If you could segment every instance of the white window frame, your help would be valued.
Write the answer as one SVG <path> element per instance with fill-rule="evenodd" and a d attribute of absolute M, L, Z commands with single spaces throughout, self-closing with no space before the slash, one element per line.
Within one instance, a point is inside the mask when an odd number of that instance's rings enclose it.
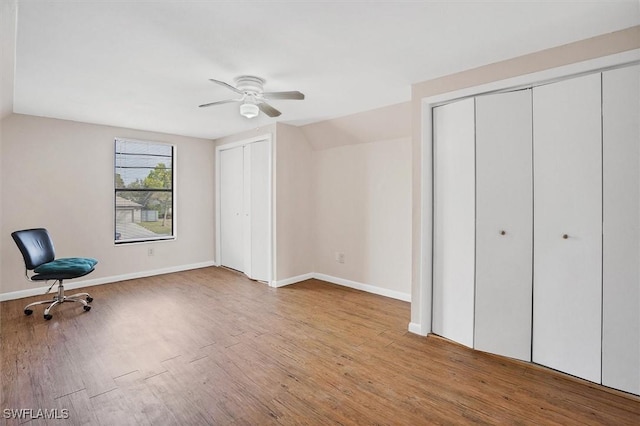
<path fill-rule="evenodd" d="M 133 138 L 116 137 L 114 140 L 114 160 L 113 164 L 114 178 L 114 186 L 112 207 L 113 217 L 113 237 L 115 246 L 124 246 L 132 244 L 169 241 L 175 241 L 177 238 L 177 152 L 177 145 L 165 142 L 131 139 Z M 172 204 L 171 208 L 172 218 L 172 234 L 168 236 L 150 237 L 134 239 L 120 240 L 116 240 L 116 196 L 119 191 L 116 187 L 115 180 L 115 174 L 117 169 L 116 164 L 116 147 L 117 141 L 131 142 L 156 145 L 170 146 L 172 153 L 172 187 L 171 191 L 172 197 Z"/>

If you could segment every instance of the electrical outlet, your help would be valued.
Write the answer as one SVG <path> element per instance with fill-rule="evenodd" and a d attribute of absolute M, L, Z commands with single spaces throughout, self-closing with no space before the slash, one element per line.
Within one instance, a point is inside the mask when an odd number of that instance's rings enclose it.
<path fill-rule="evenodd" d="M 335 252 L 335 261 L 339 263 L 344 263 L 345 261 L 345 257 L 344 253 L 340 252 Z"/>
<path fill-rule="evenodd" d="M 152 247 L 148 247 L 148 256 L 154 256 L 154 248 Z"/>

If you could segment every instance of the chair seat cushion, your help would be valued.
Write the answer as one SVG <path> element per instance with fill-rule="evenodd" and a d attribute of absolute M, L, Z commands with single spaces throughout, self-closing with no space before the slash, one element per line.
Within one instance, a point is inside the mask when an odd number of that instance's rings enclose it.
<path fill-rule="evenodd" d="M 91 258 L 61 258 L 41 265 L 34 269 L 34 273 L 45 275 L 63 275 L 67 277 L 84 275 L 93 270 L 94 266 L 99 262 L 95 259 Z"/>

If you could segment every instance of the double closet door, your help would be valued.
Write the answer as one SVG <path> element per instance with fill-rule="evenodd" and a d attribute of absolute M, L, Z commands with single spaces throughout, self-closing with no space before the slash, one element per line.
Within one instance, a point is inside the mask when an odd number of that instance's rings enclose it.
<path fill-rule="evenodd" d="M 221 147 L 218 151 L 219 161 L 219 260 L 221 265 L 243 272 L 252 279 L 269 282 L 270 278 L 271 246 L 271 202 L 270 145 L 268 139 L 228 148 Z"/>
<path fill-rule="evenodd" d="M 433 332 L 470 347 L 527 361 L 531 361 L 532 259 L 532 144 L 531 89 L 508 93 L 467 99 L 435 108 L 433 112 L 434 132 L 434 243 Z"/>
<path fill-rule="evenodd" d="M 519 91 L 479 96 L 434 108 L 434 253 L 433 332 L 476 349 L 538 363 L 585 379 L 640 395 L 640 67 L 635 66 L 588 75 Z"/>
<path fill-rule="evenodd" d="M 534 204 L 533 361 L 603 385 L 640 395 L 640 65 L 603 72 L 535 88 L 533 93 L 534 141 Z"/>

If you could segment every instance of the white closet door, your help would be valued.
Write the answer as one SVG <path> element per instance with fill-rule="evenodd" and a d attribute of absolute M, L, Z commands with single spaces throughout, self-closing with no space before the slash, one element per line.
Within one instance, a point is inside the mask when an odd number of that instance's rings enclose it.
<path fill-rule="evenodd" d="M 532 124 L 531 89 L 513 92 L 476 97 L 476 259 L 475 348 L 481 350 L 527 361 L 531 360 L 532 268 L 533 197 L 532 174 Z"/>
<path fill-rule="evenodd" d="M 598 383 L 601 381 L 601 315 L 602 293 L 602 185 L 601 94 L 600 73 L 533 88 L 534 164 L 534 268 L 533 361 L 540 364 Z"/>
<path fill-rule="evenodd" d="M 640 395 L 640 66 L 603 72 L 603 147 L 604 199 L 603 278 L 603 317 L 602 384 Z"/>
<path fill-rule="evenodd" d="M 473 348 L 474 296 L 474 274 L 475 244 L 474 237 L 475 203 L 474 102 L 473 98 L 433 108 L 434 139 L 434 273 L 432 329 L 434 333 Z"/>
<path fill-rule="evenodd" d="M 245 145 L 245 182 L 250 187 L 245 189 L 248 193 L 245 197 L 246 202 L 245 209 L 246 226 L 250 230 L 246 243 L 247 256 L 251 259 L 249 268 L 245 273 L 254 280 L 270 281 L 270 254 L 271 250 L 270 243 L 270 224 L 271 216 L 270 211 L 271 207 L 270 200 L 270 182 L 271 178 L 269 165 L 270 151 L 269 143 L 265 140 Z"/>
<path fill-rule="evenodd" d="M 243 182 L 243 147 L 237 147 L 220 151 L 220 246 L 220 259 L 221 265 L 240 271 L 245 271 L 244 255 Z"/>

